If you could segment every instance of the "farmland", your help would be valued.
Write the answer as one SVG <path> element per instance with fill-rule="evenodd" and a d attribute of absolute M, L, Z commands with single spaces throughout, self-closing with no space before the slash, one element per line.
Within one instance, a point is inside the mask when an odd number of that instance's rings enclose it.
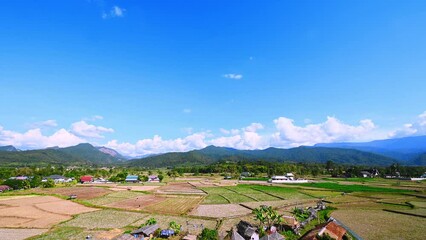
<path fill-rule="evenodd" d="M 203 227 L 218 228 L 221 235 L 226 235 L 227 231 L 242 218 L 254 224 L 252 210 L 262 205 L 272 206 L 281 214 L 289 215 L 295 207 L 306 207 L 314 205 L 320 199 L 326 199 L 330 207 L 338 208 L 331 214 L 356 232 L 362 231 L 361 235 L 367 239 L 381 239 L 377 236 L 395 234 L 393 230 L 385 227 L 387 222 L 398 225 L 402 230 L 395 236 L 406 236 L 410 232 L 409 227 L 416 222 L 423 222 L 426 206 L 422 191 L 416 191 L 382 183 L 378 180 L 370 180 L 361 183 L 355 180 L 353 184 L 341 181 L 319 181 L 315 183 L 294 185 L 272 184 L 244 181 L 243 185 L 235 181 L 225 181 L 210 179 L 192 177 L 190 182 L 179 181 L 175 182 L 171 181 L 164 185 L 149 186 L 133 184 L 125 185 L 115 185 L 63 187 L 22 191 L 0 197 L 0 227 L 16 228 L 16 236 L 26 236 L 24 232 L 18 233 L 19 228 L 38 229 L 31 232 L 33 235 L 42 234 L 32 239 L 81 239 L 90 234 L 98 239 L 110 239 L 145 223 L 149 218 L 155 218 L 162 228 L 166 228 L 171 220 L 180 223 L 184 230 L 198 235 Z M 371 221 L 372 226 L 380 226 L 380 231 L 364 223 L 365 215 L 379 216 L 384 219 Z M 67 197 L 71 194 L 77 194 L 77 200 L 68 201 L 53 196 Z M 421 231 L 414 227 L 413 236 L 418 237 Z M 22 210 L 11 213 L 12 206 Z M 416 188 L 422 188 L 423 184 L 416 184 Z M 44 196 L 30 195 L 32 194 L 41 194 Z M 149 191 L 137 191 L 143 189 Z"/>

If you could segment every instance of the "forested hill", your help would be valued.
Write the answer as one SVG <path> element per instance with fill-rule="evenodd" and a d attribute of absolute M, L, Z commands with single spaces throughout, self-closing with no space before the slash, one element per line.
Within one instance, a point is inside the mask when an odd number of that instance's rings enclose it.
<path fill-rule="evenodd" d="M 274 162 L 296 162 L 319 163 L 324 163 L 330 160 L 337 163 L 356 165 L 366 165 L 387 166 L 398 161 L 395 159 L 372 153 L 349 149 L 328 148 L 316 147 L 300 147 L 289 149 L 270 148 L 263 150 L 239 150 L 221 147 L 210 146 L 203 149 L 179 153 L 178 152 L 170 153 L 139 159 L 134 159 L 125 163 L 129 166 L 154 167 L 173 167 L 177 166 L 208 165 L 222 160 L 237 161 L 245 160 L 246 161 L 255 161 L 260 160 Z"/>
<path fill-rule="evenodd" d="M 58 165 L 58 164 L 69 165 L 113 165 L 123 160 L 121 155 L 113 155 L 103 152 L 105 149 L 100 149 L 93 146 L 90 144 L 84 143 L 75 146 L 63 148 L 53 148 L 36 150 L 20 151 L 0 151 L 0 166 L 45 166 L 49 164 Z"/>

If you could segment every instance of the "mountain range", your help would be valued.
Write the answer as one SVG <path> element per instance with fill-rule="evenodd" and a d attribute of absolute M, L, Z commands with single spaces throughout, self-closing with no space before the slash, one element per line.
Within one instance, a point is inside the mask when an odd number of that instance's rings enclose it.
<path fill-rule="evenodd" d="M 311 147 L 299 147 L 287 149 L 273 148 L 273 147 L 262 150 L 239 150 L 231 148 L 210 146 L 202 149 L 185 152 L 173 152 L 130 159 L 114 150 L 106 147 L 96 147 L 88 143 L 84 143 L 64 148 L 54 147 L 45 149 L 22 151 L 17 149 L 13 146 L 6 146 L 0 147 L 0 166 L 31 166 L 53 164 L 78 165 L 113 165 L 147 167 L 168 167 L 202 165 L 211 164 L 222 160 L 237 161 L 255 161 L 259 160 L 273 162 L 297 162 L 324 163 L 330 160 L 342 164 L 387 166 L 394 163 L 406 165 L 426 166 L 426 135 L 416 137 L 410 137 L 354 143 L 349 142 L 343 143 L 329 143 L 317 144 Z"/>

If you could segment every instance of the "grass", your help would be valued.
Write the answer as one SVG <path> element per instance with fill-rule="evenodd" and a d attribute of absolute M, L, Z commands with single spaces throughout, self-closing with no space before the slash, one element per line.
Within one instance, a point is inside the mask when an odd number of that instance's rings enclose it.
<path fill-rule="evenodd" d="M 131 212 L 120 211 L 110 210 L 102 210 L 98 211 L 77 215 L 78 216 L 71 220 L 60 225 L 62 226 L 71 227 L 78 227 L 90 229 L 98 229 L 121 228 L 147 216 L 146 214 Z"/>
<path fill-rule="evenodd" d="M 225 198 L 218 194 L 210 194 L 204 199 L 203 204 L 225 204 L 229 203 Z"/>
<path fill-rule="evenodd" d="M 84 239 L 84 236 L 82 236 L 84 230 L 83 228 L 75 227 L 57 227 L 50 231 L 41 235 L 29 238 L 29 240 L 49 240 L 68 239 Z"/>
<path fill-rule="evenodd" d="M 320 188 L 333 190 L 343 192 L 375 192 L 396 193 L 413 192 L 410 190 L 397 189 L 391 188 L 375 187 L 363 185 L 343 185 L 336 183 L 324 182 L 320 182 L 322 183 L 309 183 L 299 184 L 299 186 L 308 187 Z"/>
<path fill-rule="evenodd" d="M 242 180 L 247 181 L 268 181 L 269 179 L 270 178 L 262 177 L 244 177 L 246 178 L 242 178 Z"/>
<path fill-rule="evenodd" d="M 144 193 L 132 191 L 117 191 L 103 196 L 92 199 L 85 201 L 87 202 L 94 205 L 100 205 L 100 206 L 109 204 L 136 197 L 140 196 L 145 195 Z"/>

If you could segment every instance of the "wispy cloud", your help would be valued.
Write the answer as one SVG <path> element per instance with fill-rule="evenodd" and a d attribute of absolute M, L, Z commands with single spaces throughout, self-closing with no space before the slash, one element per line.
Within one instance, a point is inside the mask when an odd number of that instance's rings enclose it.
<path fill-rule="evenodd" d="M 37 128 L 48 127 L 48 128 L 51 127 L 57 127 L 58 125 L 56 121 L 57 120 L 47 120 L 45 121 L 38 122 L 31 124 L 32 129 L 33 128 Z"/>
<path fill-rule="evenodd" d="M 231 79 L 234 79 L 239 80 L 243 78 L 243 75 L 239 74 L 230 73 L 228 74 L 224 74 L 223 77 Z"/>
<path fill-rule="evenodd" d="M 111 10 L 108 12 L 104 12 L 102 13 L 102 17 L 103 19 L 119 17 L 124 17 L 124 12 L 125 14 L 126 9 L 123 8 L 118 6 L 113 6 Z"/>
<path fill-rule="evenodd" d="M 188 114 L 192 112 L 192 110 L 188 108 L 184 108 L 186 109 L 183 109 L 183 113 L 187 113 Z"/>

